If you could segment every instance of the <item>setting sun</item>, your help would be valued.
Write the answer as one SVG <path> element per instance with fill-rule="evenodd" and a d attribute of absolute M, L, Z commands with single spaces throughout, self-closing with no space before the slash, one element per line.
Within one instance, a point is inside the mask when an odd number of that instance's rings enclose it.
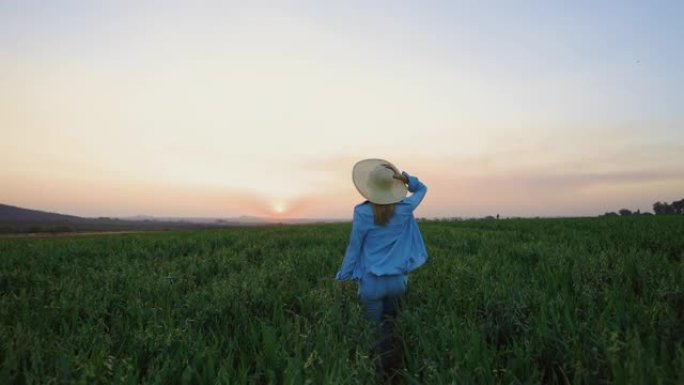
<path fill-rule="evenodd" d="M 285 213 L 286 209 L 286 207 L 284 203 L 282 202 L 275 202 L 272 207 L 275 214 L 281 215 Z"/>

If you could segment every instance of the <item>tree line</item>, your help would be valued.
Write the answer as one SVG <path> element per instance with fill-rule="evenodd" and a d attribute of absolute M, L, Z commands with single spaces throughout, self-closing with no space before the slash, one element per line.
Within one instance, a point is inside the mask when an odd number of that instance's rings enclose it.
<path fill-rule="evenodd" d="M 655 202 L 653 205 L 653 210 L 656 215 L 682 214 L 684 214 L 684 199 L 680 199 L 682 200 L 672 202 L 668 204 L 667 202 Z"/>
<path fill-rule="evenodd" d="M 653 212 L 657 215 L 669 215 L 684 214 L 684 198 L 678 201 L 674 201 L 670 203 L 657 201 L 653 205 Z M 606 212 L 601 216 L 619 216 L 642 215 L 653 215 L 653 213 L 647 212 L 640 212 L 640 210 L 632 211 L 626 208 L 622 208 L 617 212 Z"/>

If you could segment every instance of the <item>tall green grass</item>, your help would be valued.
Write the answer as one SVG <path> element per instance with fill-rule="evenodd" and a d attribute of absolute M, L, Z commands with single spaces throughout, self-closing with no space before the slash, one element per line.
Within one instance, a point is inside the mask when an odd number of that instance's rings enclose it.
<path fill-rule="evenodd" d="M 342 290 L 333 280 L 349 236 L 349 224 L 331 224 L 67 238 L 0 240 L 0 384 L 114 383 L 123 384 L 373 384 L 372 329 L 362 318 L 354 290 Z M 429 262 L 411 276 L 405 311 L 400 315 L 398 328 L 405 352 L 405 384 L 622 384 L 679 384 L 684 372 L 684 217 L 620 217 L 616 218 L 432 222 L 420 223 L 430 256 Z"/>

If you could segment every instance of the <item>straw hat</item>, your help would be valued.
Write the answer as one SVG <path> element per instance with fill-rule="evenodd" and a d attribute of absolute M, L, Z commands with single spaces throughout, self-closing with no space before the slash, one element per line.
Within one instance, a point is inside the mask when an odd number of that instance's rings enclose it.
<path fill-rule="evenodd" d="M 353 168 L 352 176 L 354 184 L 360 194 L 372 203 L 381 204 L 390 204 L 398 202 L 405 198 L 407 191 L 406 185 L 400 180 L 394 178 L 395 173 L 384 165 L 389 165 L 393 170 L 398 170 L 394 165 L 387 161 L 382 159 L 367 159 L 357 162 Z"/>

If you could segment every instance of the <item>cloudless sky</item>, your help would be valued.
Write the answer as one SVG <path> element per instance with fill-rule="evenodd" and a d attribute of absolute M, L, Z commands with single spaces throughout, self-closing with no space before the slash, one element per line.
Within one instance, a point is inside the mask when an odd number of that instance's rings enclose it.
<path fill-rule="evenodd" d="M 382 157 L 422 179 L 430 188 L 418 217 L 590 215 L 626 208 L 651 211 L 652 202 L 684 199 L 684 3 L 676 1 L 343 1 L 339 2 L 115 1 L 0 1 L 0 203 L 87 216 L 159 215 L 164 216 L 259 216 L 351 218 L 353 205 L 362 200 L 351 183 L 351 168 L 358 159 Z"/>

